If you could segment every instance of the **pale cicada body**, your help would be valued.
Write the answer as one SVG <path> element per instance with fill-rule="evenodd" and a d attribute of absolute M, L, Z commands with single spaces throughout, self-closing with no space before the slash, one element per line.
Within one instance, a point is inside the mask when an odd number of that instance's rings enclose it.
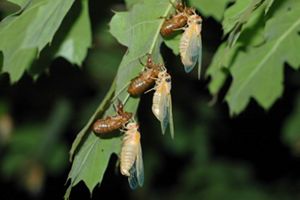
<path fill-rule="evenodd" d="M 198 60 L 198 78 L 200 79 L 201 68 L 202 56 L 202 42 L 201 37 L 202 19 L 200 16 L 194 13 L 194 14 L 188 17 L 187 26 L 182 36 L 180 41 L 180 45 L 179 49 L 180 49 L 181 60 L 184 66 L 186 73 L 189 73 L 195 66 Z"/>
<path fill-rule="evenodd" d="M 158 78 L 156 81 L 156 84 L 154 88 L 155 92 L 153 96 L 152 109 L 153 113 L 160 122 L 161 123 L 161 127 L 163 134 L 164 134 L 168 124 L 170 121 L 170 130 L 172 138 L 174 137 L 173 118 L 172 114 L 172 110 L 171 89 L 171 78 L 170 74 L 168 74 L 166 70 L 164 70 L 159 73 Z"/>
<path fill-rule="evenodd" d="M 137 123 L 133 122 L 127 124 L 125 128 L 126 130 L 123 139 L 121 151 L 120 156 L 120 168 L 121 174 L 128 177 L 128 181 L 131 188 L 131 189 L 135 189 L 139 186 L 142 187 L 144 180 L 144 172 L 142 155 L 142 151 L 140 142 L 140 138 L 141 136 L 139 131 L 138 130 L 139 127 Z"/>

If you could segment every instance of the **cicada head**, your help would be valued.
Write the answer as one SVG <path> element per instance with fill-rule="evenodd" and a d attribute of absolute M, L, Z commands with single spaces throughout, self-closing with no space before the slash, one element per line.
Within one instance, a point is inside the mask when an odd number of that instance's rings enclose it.
<path fill-rule="evenodd" d="M 195 14 L 194 14 L 190 16 L 189 15 L 188 22 L 187 21 L 188 25 L 195 24 L 201 25 L 202 23 L 202 19 L 199 15 Z"/>
<path fill-rule="evenodd" d="M 133 129 L 138 130 L 139 126 L 136 122 L 131 122 L 127 124 L 126 127 L 127 130 L 135 130 Z"/>
<path fill-rule="evenodd" d="M 169 73 L 167 73 L 166 68 L 158 74 L 158 79 L 168 81 L 166 82 L 170 82 L 171 81 L 171 77 Z"/>

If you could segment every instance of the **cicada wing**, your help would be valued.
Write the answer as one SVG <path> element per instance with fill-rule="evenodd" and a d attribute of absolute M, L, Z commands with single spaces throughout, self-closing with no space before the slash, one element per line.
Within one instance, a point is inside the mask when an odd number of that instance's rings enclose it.
<path fill-rule="evenodd" d="M 189 33 L 187 37 L 190 37 L 185 41 L 187 41 L 186 48 L 186 53 L 182 56 L 182 60 L 186 73 L 188 73 L 192 71 L 198 60 L 200 64 L 199 63 L 198 74 L 201 68 L 202 52 L 201 36 L 199 32 L 198 34 L 196 31 L 198 29 L 191 27 L 190 27 Z M 200 57 L 200 61 L 199 59 Z"/>
<path fill-rule="evenodd" d="M 137 155 L 135 162 L 131 169 L 129 170 L 130 176 L 128 177 L 128 181 L 129 185 L 132 190 L 136 189 L 138 186 L 142 187 L 144 182 L 144 171 L 142 155 L 141 145 L 139 144 Z"/>
<path fill-rule="evenodd" d="M 201 75 L 202 61 L 202 42 L 201 33 L 199 36 L 198 43 L 199 41 L 198 48 L 199 46 L 198 57 L 198 79 L 200 79 Z"/>
<path fill-rule="evenodd" d="M 136 170 L 137 172 L 136 168 L 136 164 L 134 162 L 134 164 L 130 170 L 129 169 L 130 176 L 128 178 L 128 182 L 131 189 L 134 190 L 138 187 L 138 180 Z"/>
<path fill-rule="evenodd" d="M 174 139 L 174 127 L 173 116 L 172 107 L 172 103 L 171 94 L 169 94 L 168 97 L 168 112 L 169 116 L 168 114 L 169 119 L 170 129 L 171 138 Z"/>
<path fill-rule="evenodd" d="M 169 106 L 168 95 L 165 91 L 163 94 L 162 92 L 161 98 L 160 105 L 159 103 L 159 108 L 161 111 L 159 120 L 161 124 L 162 133 L 164 134 L 166 130 L 169 120 Z"/>
<path fill-rule="evenodd" d="M 141 144 L 139 144 L 138 154 L 137 155 L 136 162 L 136 166 L 137 178 L 139 186 L 142 187 L 144 183 L 144 167 L 143 162 L 142 151 Z"/>

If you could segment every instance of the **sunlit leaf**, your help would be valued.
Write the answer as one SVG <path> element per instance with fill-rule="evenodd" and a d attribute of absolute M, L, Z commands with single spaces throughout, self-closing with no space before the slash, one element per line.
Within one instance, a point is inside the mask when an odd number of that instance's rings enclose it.
<path fill-rule="evenodd" d="M 73 23 L 71 28 L 65 37 L 66 37 L 64 40 L 57 53 L 56 56 L 61 56 L 65 58 L 70 62 L 74 64 L 81 65 L 83 61 L 86 56 L 88 48 L 91 46 L 91 27 L 89 18 L 88 7 L 88 0 L 82 0 L 81 2 L 82 6 L 81 8 L 81 12 L 79 16 L 74 23 Z"/>
<path fill-rule="evenodd" d="M 24 72 L 37 57 L 40 51 L 50 42 L 51 42 L 54 35 L 61 23 L 64 17 L 70 8 L 74 1 L 75 0 L 67 0 L 63 1 L 57 0 L 41 0 L 39 1 L 32 1 L 24 10 L 20 15 L 9 16 L 7 20 L 3 20 L 0 24 L 0 51 L 2 51 L 4 59 L 3 63 L 2 72 L 8 72 L 12 81 L 15 82 L 21 77 Z"/>
<path fill-rule="evenodd" d="M 126 5 L 128 9 L 131 9 L 133 6 L 134 5 L 138 3 L 142 2 L 142 0 L 125 0 Z"/>
<path fill-rule="evenodd" d="M 286 11 L 285 17 L 282 17 L 280 12 L 268 21 L 265 30 L 267 41 L 266 43 L 258 47 L 249 49 L 248 53 L 240 53 L 233 64 L 231 71 L 233 78 L 233 82 L 227 95 L 226 99 L 230 108 L 231 114 L 237 114 L 241 112 L 248 103 L 252 96 L 260 105 L 266 109 L 270 107 L 281 95 L 283 90 L 283 66 L 285 62 L 288 62 L 293 68 L 298 69 L 300 62 L 300 58 L 297 53 L 297 50 L 300 44 L 300 38 L 298 33 L 300 29 L 300 3 L 298 0 L 298 5 Z"/>
<path fill-rule="evenodd" d="M 222 87 L 225 81 L 227 76 L 230 74 L 229 71 L 232 66 L 232 64 L 237 55 L 242 52 L 242 49 L 246 50 L 255 46 L 262 44 L 265 40 L 264 30 L 265 26 L 264 15 L 264 8 L 260 6 L 255 13 L 254 12 L 248 22 L 244 25 L 244 29 L 239 38 L 237 42 L 234 46 L 230 48 L 225 42 L 220 45 L 217 51 L 214 55 L 213 59 L 207 71 L 207 75 L 210 76 L 211 80 L 209 84 L 209 89 L 211 94 L 217 95 L 219 91 Z"/>
<path fill-rule="evenodd" d="M 229 32 L 228 42 L 228 46 L 231 47 L 235 44 L 243 29 L 243 25 L 249 20 L 252 14 L 256 9 L 261 4 L 263 0 L 237 0 L 232 6 L 227 9 L 224 15 L 224 19 L 222 23 L 224 31 L 224 35 L 228 34 Z"/>

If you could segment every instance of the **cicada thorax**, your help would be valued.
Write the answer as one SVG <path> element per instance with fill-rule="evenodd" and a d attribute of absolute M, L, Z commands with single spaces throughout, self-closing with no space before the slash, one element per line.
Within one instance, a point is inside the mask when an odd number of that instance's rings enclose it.
<path fill-rule="evenodd" d="M 127 90 L 130 95 L 133 96 L 138 96 L 142 94 L 148 89 L 152 86 L 153 86 L 157 77 L 163 66 L 164 65 L 160 64 L 153 63 L 151 56 L 149 55 L 147 59 L 147 60 L 144 71 L 142 72 L 136 77 L 132 79 L 129 86 Z"/>
<path fill-rule="evenodd" d="M 117 115 L 113 116 L 109 116 L 103 119 L 99 119 L 93 123 L 93 130 L 95 134 L 103 134 L 111 132 L 121 128 L 132 118 L 132 113 L 126 112 L 123 110 L 123 106 L 120 102 L 117 107 Z"/>
<path fill-rule="evenodd" d="M 120 168 L 121 174 L 129 177 L 130 175 L 130 170 L 133 166 L 137 158 L 139 152 L 140 144 L 140 134 L 138 130 L 138 125 L 135 123 L 130 123 L 124 128 L 126 129 L 122 142 L 122 146 L 120 156 Z"/>

